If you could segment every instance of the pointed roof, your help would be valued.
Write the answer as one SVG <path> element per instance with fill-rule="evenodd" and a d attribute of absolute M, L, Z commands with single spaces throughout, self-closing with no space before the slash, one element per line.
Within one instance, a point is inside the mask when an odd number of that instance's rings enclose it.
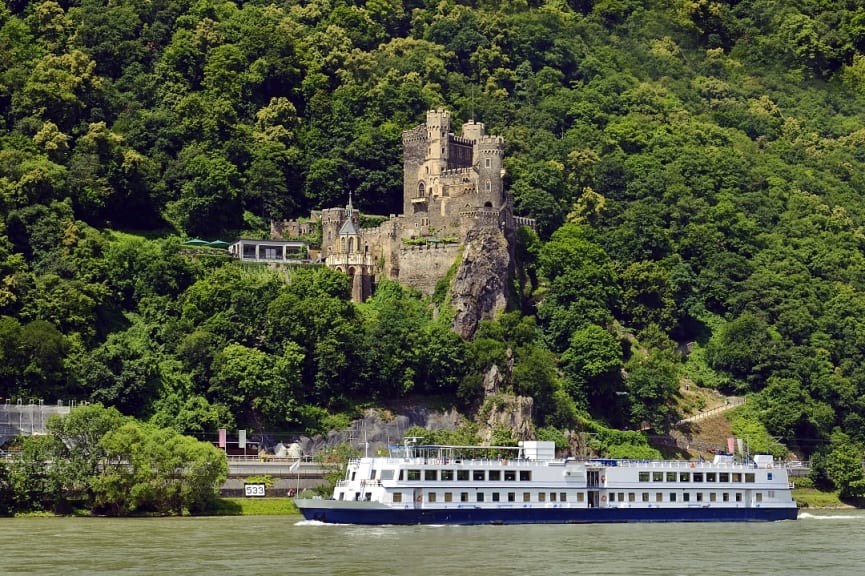
<path fill-rule="evenodd" d="M 342 225 L 338 233 L 340 235 L 359 235 L 358 228 L 350 216 Z"/>
<path fill-rule="evenodd" d="M 342 225 L 338 233 L 340 235 L 359 235 L 358 229 L 353 217 L 354 213 L 352 202 L 352 195 L 350 190 L 349 195 L 348 203 L 346 207 L 346 220 Z"/>

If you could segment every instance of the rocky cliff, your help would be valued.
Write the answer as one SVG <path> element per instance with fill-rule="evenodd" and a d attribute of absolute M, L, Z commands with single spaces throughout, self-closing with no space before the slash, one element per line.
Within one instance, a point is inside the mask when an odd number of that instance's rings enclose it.
<path fill-rule="evenodd" d="M 506 306 L 509 280 L 512 276 L 513 263 L 505 236 L 495 227 L 484 227 L 471 229 L 466 236 L 462 260 L 456 273 L 451 287 L 452 297 L 452 305 L 457 311 L 451 328 L 462 337 L 467 339 L 472 337 L 480 320 L 492 317 Z"/>

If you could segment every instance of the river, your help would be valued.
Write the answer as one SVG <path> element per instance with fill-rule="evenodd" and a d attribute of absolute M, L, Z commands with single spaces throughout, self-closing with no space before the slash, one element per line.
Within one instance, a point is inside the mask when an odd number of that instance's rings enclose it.
<path fill-rule="evenodd" d="M 469 575 L 474 576 L 587 574 L 598 575 L 807 575 L 834 576 L 862 574 L 865 557 L 865 511 L 816 511 L 801 514 L 798 521 L 745 524 L 637 524 L 603 525 L 369 527 L 324 525 L 302 521 L 299 516 L 127 519 L 83 518 L 38 518 L 0 519 L 0 574 L 223 575 Z"/>

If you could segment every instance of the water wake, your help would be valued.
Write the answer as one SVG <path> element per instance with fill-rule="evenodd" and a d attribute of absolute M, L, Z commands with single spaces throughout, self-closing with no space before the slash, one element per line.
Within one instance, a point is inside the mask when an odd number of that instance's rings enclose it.
<path fill-rule="evenodd" d="M 865 521 L 865 514 L 815 514 L 807 512 L 803 512 L 798 515 L 798 520 L 856 520 Z"/>

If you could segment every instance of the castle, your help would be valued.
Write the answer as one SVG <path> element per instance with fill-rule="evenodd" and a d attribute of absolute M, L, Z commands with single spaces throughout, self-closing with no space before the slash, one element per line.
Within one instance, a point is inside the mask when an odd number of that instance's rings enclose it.
<path fill-rule="evenodd" d="M 451 114 L 444 110 L 427 111 L 426 123 L 404 132 L 402 138 L 404 152 L 403 211 L 402 215 L 392 215 L 376 228 L 360 228 L 359 213 L 353 208 L 351 194 L 346 208 L 330 208 L 312 213 L 311 222 L 320 221 L 322 234 L 320 259 L 329 267 L 342 271 L 351 278 L 352 298 L 361 302 L 371 295 L 376 279 L 387 278 L 415 288 L 427 295 L 432 294 L 438 280 L 444 277 L 457 259 L 470 230 L 481 228 L 498 231 L 507 240 L 519 225 L 535 226 L 532 219 L 514 217 L 512 199 L 505 189 L 503 164 L 504 142 L 501 137 L 486 134 L 484 124 L 473 121 L 464 123 L 459 137 L 451 132 Z M 272 225 L 272 237 L 279 238 L 311 232 L 309 223 L 287 221 Z"/>

